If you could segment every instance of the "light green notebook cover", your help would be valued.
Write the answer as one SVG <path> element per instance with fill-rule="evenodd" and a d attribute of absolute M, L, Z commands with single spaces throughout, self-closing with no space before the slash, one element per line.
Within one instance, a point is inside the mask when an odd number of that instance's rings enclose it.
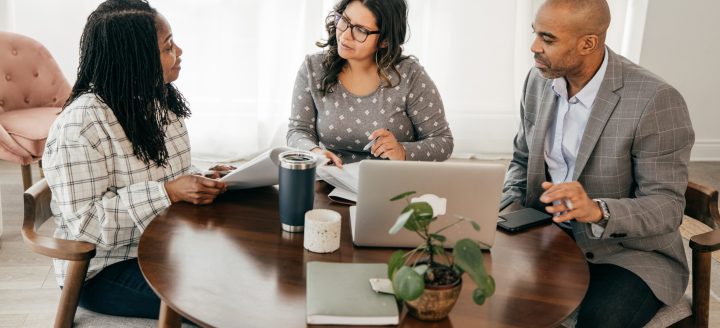
<path fill-rule="evenodd" d="M 387 278 L 387 264 L 366 264 L 344 263 L 310 262 L 307 265 L 307 324 L 373 325 L 397 325 L 399 321 L 399 315 L 396 301 L 394 295 L 377 293 L 371 288 L 370 278 Z"/>

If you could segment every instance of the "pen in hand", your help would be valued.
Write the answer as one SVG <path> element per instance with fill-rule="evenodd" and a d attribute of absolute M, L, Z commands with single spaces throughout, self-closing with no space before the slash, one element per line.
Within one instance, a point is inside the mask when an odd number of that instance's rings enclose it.
<path fill-rule="evenodd" d="M 371 148 L 381 137 L 379 136 L 369 142 L 363 149 L 363 151 L 367 151 L 367 150 L 371 149 Z"/>
<path fill-rule="evenodd" d="M 369 142 L 363 149 L 363 151 L 367 151 L 367 150 L 371 149 L 371 147 L 382 137 L 380 136 L 377 137 Z M 390 130 L 386 129 L 384 129 L 388 131 Z"/>

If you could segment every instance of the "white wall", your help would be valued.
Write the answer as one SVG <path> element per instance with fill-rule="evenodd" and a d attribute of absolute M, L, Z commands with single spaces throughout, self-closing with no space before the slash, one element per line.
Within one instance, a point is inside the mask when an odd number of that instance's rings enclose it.
<path fill-rule="evenodd" d="M 696 0 L 690 1 L 668 0 L 609 0 L 613 18 L 608 37 L 608 46 L 664 78 L 681 92 L 688 104 L 696 133 L 696 141 L 692 156 L 693 160 L 720 160 L 720 128 L 715 127 L 720 121 L 720 103 L 713 98 L 720 90 L 720 38 L 715 34 L 720 28 L 720 19 L 716 19 L 716 14 L 720 12 L 720 0 Z M 103 0 L 0 0 L 0 30 L 23 34 L 38 40 L 50 50 L 70 83 L 74 83 L 79 55 L 78 50 L 79 41 L 87 16 Z M 504 47 L 515 47 L 514 70 L 508 71 L 508 77 L 516 82 L 502 85 L 514 89 L 502 98 L 513 98 L 508 104 L 517 105 L 522 81 L 532 62 L 529 49 L 531 36 L 530 21 L 542 0 L 516 0 L 517 10 L 515 40 Z M 433 53 L 430 48 L 413 48 L 413 43 L 433 35 L 422 29 L 414 29 L 409 47 L 431 70 Z M 437 0 L 414 0 L 411 5 L 411 21 L 427 19 L 424 15 L 439 9 Z M 314 0 L 326 11 L 337 0 Z M 166 11 L 170 1 L 155 0 L 153 4 Z M 517 119 L 515 110 L 508 110 L 503 119 Z M 442 68 L 434 76 L 436 83 L 443 83 Z M 497 151 L 501 157 L 507 157 L 503 150 L 509 147 L 509 142 Z M 450 102 L 452 93 L 448 90 L 446 99 Z M 511 137 L 499 134 L 503 141 Z M 507 133 L 514 134 L 513 128 Z"/>
<path fill-rule="evenodd" d="M 692 153 L 692 160 L 720 161 L 720 103 L 718 96 L 720 92 L 720 38 L 717 33 L 720 29 L 720 19 L 716 18 L 720 10 L 720 0 L 697 0 L 689 1 L 667 0 L 653 0 L 649 2 L 641 54 L 639 64 L 662 77 L 682 94 L 688 105 L 692 121 L 696 134 L 696 141 Z"/>
<path fill-rule="evenodd" d="M 11 29 L 11 23 L 10 18 L 11 20 L 10 1 L 12 0 L 0 0 L 0 31 L 10 31 Z"/>
<path fill-rule="evenodd" d="M 97 6 L 102 0 L 72 0 L 68 1 L 46 0 L 0 0 L 0 30 L 21 34 L 32 38 L 38 41 L 48 49 L 58 63 L 63 73 L 72 86 L 75 82 L 79 57 L 79 42 L 87 17 Z"/>

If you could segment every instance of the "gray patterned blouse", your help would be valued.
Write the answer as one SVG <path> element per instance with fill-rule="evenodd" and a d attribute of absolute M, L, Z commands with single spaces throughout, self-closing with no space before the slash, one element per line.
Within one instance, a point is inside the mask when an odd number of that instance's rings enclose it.
<path fill-rule="evenodd" d="M 375 130 L 385 128 L 392 132 L 398 141 L 406 149 L 406 160 L 427 161 L 443 161 L 450 157 L 454 147 L 452 134 L 445 116 L 444 109 L 440 95 L 434 83 L 419 63 L 410 57 L 397 65 L 402 78 L 399 86 L 389 89 L 377 89 L 369 94 L 362 96 L 351 94 L 338 82 L 333 92 L 323 97 L 319 90 L 323 72 L 321 64 L 324 53 L 320 52 L 306 56 L 298 72 L 294 88 L 287 143 L 291 147 L 308 150 L 318 147 L 333 151 L 345 164 L 367 159 L 381 159 L 372 155 L 369 150 L 363 152 L 363 147 L 369 142 L 368 137 Z M 389 76 L 394 85 L 398 77 L 390 69 Z"/>

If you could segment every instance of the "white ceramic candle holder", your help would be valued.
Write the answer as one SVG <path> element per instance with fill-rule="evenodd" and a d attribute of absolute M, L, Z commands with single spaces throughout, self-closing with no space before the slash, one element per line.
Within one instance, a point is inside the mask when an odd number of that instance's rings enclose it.
<path fill-rule="evenodd" d="M 339 249 L 340 244 L 341 222 L 341 215 L 337 212 L 325 209 L 317 209 L 306 212 L 305 216 L 304 235 L 304 248 L 312 252 L 319 253 L 331 253 Z"/>

